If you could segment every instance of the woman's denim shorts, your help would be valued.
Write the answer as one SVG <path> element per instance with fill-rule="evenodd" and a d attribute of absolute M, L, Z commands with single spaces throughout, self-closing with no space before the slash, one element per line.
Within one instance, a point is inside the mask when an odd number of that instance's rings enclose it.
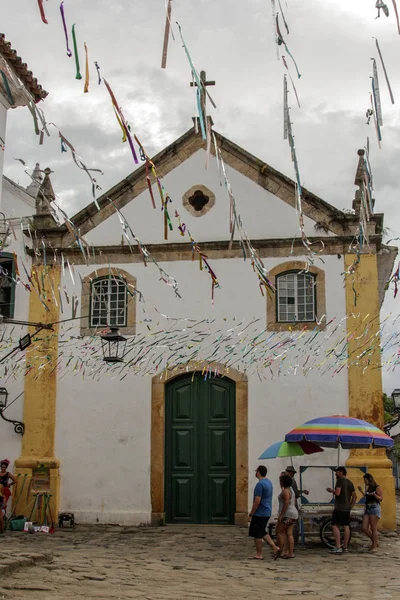
<path fill-rule="evenodd" d="M 373 515 L 378 517 L 379 519 L 381 516 L 381 508 L 380 504 L 376 503 L 372 504 L 367 504 L 365 507 L 365 514 L 368 515 Z"/>

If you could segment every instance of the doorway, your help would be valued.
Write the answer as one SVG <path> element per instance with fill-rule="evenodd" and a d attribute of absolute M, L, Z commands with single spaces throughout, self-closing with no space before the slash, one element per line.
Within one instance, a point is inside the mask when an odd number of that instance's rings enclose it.
<path fill-rule="evenodd" d="M 167 523 L 233 524 L 235 520 L 236 490 L 236 397 L 235 382 L 227 378 L 205 378 L 199 373 L 190 373 L 174 379 L 166 384 L 165 398 L 165 510 Z"/>

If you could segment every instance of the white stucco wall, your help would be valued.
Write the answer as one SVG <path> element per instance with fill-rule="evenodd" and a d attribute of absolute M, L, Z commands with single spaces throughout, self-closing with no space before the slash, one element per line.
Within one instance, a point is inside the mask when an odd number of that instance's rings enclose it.
<path fill-rule="evenodd" d="M 151 509 L 150 500 L 150 434 L 151 378 L 129 375 L 121 381 L 116 377 L 106 376 L 97 381 L 86 374 L 83 380 L 82 371 L 74 372 L 72 365 L 60 377 L 58 387 L 56 453 L 61 462 L 61 509 L 75 512 L 78 520 L 92 522 L 140 523 L 149 521 Z M 145 297 L 145 304 L 137 303 L 137 322 L 150 315 L 155 304 L 164 314 L 196 319 L 215 318 L 216 329 L 231 321 L 232 317 L 249 319 L 257 316 L 261 318 L 260 328 L 265 327 L 266 301 L 261 295 L 250 263 L 239 259 L 212 261 L 212 266 L 221 281 L 222 289 L 216 291 L 215 306 L 211 307 L 209 275 L 199 271 L 197 262 L 162 263 L 163 268 L 177 279 L 183 300 L 176 299 L 172 290 L 159 281 L 158 271 L 151 264 L 146 268 L 141 264 L 122 264 L 118 266 L 137 278 L 137 285 Z M 347 389 L 347 374 L 345 368 L 337 375 L 323 375 L 317 370 L 310 372 L 307 377 L 281 375 L 278 379 L 262 381 L 255 375 L 249 380 L 249 469 L 250 475 L 249 504 L 252 491 L 252 473 L 260 455 L 268 445 L 281 439 L 292 428 L 313 417 L 348 412 Z M 345 299 L 342 283 L 343 259 L 325 256 L 327 315 L 328 320 L 335 316 L 339 319 L 345 315 Z M 327 450 L 321 457 L 297 461 L 297 465 L 311 461 L 315 464 L 336 464 L 336 451 Z M 280 472 L 287 464 L 279 459 L 267 463 L 272 481 L 276 483 Z M 67 270 L 64 283 L 70 296 L 79 293 L 79 284 L 73 285 Z M 76 282 L 93 271 L 96 267 L 76 267 Z M 283 260 L 279 259 L 266 259 L 268 270 Z M 77 323 L 66 336 L 80 335 Z M 68 306 L 60 318 L 69 318 L 71 310 Z M 138 331 L 146 331 L 145 324 L 138 324 Z"/>
<path fill-rule="evenodd" d="M 165 177 L 163 183 L 165 190 L 170 196 L 173 202 L 169 207 L 174 230 L 169 235 L 169 242 L 187 242 L 188 238 L 180 235 L 174 214 L 177 209 L 182 220 L 190 230 L 194 239 L 199 242 L 230 239 L 229 226 L 229 212 L 230 208 L 228 195 L 224 185 L 220 185 L 216 162 L 212 159 L 209 170 L 205 170 L 205 150 L 199 150 Z M 227 166 L 227 174 L 237 201 L 237 208 L 248 234 L 252 239 L 275 238 L 291 238 L 299 235 L 299 222 L 295 210 L 284 202 L 235 170 Z M 166 243 L 163 238 L 163 218 L 157 187 L 153 184 L 153 191 L 157 207 L 154 211 L 148 189 L 122 209 L 122 213 L 130 224 L 136 236 L 145 244 L 156 243 Z M 216 198 L 215 204 L 208 213 L 200 217 L 194 217 L 182 206 L 182 198 L 186 191 L 197 184 L 204 185 L 214 193 Z M 122 235 L 121 226 L 117 215 L 113 215 L 84 237 L 90 242 L 99 245 L 120 244 Z M 305 217 L 305 230 L 308 236 L 315 236 L 314 222 Z"/>
<path fill-rule="evenodd" d="M 32 209 L 22 198 L 25 192 L 8 180 L 2 177 L 3 203 L 2 209 L 5 214 L 6 218 L 27 216 L 32 213 Z M 21 445 L 22 437 L 14 432 L 14 426 L 0 419 L 0 433 L 2 458 L 6 457 L 10 459 L 12 464 L 21 454 Z M 24 282 L 28 282 L 22 266 L 22 260 L 30 273 L 32 259 L 24 253 L 24 246 L 26 239 L 22 234 L 19 220 L 12 220 L 16 238 L 11 234 L 11 244 L 5 249 L 5 253 L 10 254 L 14 251 L 17 255 L 18 264 L 21 278 Z M 20 374 L 14 375 L 13 367 L 0 362 L 0 386 L 5 387 L 9 393 L 8 403 L 10 403 L 24 391 L 24 381 Z M 2 339 L 2 351 L 0 358 L 8 353 L 11 349 L 17 345 L 18 339 L 27 333 L 27 327 L 16 325 L 0 325 L 0 335 Z M 20 282 L 15 287 L 15 306 L 14 319 L 27 321 L 29 312 L 29 298 L 30 294 Z M 23 395 L 4 413 L 10 419 L 23 421 L 23 409 L 24 397 Z M 13 365 L 25 363 L 25 352 L 17 352 L 13 359 Z"/>

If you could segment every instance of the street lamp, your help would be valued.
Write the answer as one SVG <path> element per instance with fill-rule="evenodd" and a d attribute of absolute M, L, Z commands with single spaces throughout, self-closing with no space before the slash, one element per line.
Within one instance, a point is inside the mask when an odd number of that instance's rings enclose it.
<path fill-rule="evenodd" d="M 118 327 L 111 326 L 109 332 L 101 336 L 102 349 L 103 353 L 103 361 L 110 363 L 118 363 L 122 362 L 125 355 L 125 351 L 127 342 L 126 338 L 120 335 Z"/>
<path fill-rule="evenodd" d="M 400 389 L 396 388 L 397 389 L 394 389 L 391 395 L 391 396 L 393 403 L 394 412 L 399 414 L 400 410 Z"/>

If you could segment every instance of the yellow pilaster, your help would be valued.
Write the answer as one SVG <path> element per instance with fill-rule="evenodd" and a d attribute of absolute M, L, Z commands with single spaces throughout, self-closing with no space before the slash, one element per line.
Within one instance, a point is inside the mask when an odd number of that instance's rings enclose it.
<path fill-rule="evenodd" d="M 377 263 L 376 255 L 362 254 L 354 274 L 345 276 L 346 301 L 349 363 L 348 372 L 349 415 L 370 422 L 382 429 L 384 422 L 384 415 L 382 397 L 382 382 L 380 366 L 380 312 Z M 350 456 L 346 464 L 353 467 L 366 466 L 383 490 L 382 517 L 379 523 L 381 529 L 396 529 L 396 510 L 394 480 L 392 473 L 392 462 L 387 458 L 385 449 L 374 450 L 358 449 L 350 451 Z M 344 255 L 346 272 L 354 261 L 354 255 Z M 352 471 L 351 478 L 355 486 L 362 485 L 362 473 L 356 477 Z M 369 349 L 373 347 L 365 356 L 361 354 Z"/>
<path fill-rule="evenodd" d="M 34 340 L 31 346 L 27 349 L 26 356 L 27 373 L 25 379 L 23 420 L 25 425 L 25 430 L 22 440 L 22 448 L 21 457 L 15 461 L 16 473 L 22 476 L 27 475 L 22 497 L 19 502 L 17 512 L 33 500 L 31 481 L 33 472 L 40 467 L 49 470 L 50 478 L 50 491 L 52 495 L 50 506 L 53 518 L 57 519 L 59 507 L 59 462 L 55 455 L 56 402 L 57 390 L 58 332 L 58 325 L 54 325 L 54 331 L 42 330 L 37 336 L 33 336 L 34 328 L 30 332 Z M 59 321 L 59 309 L 54 302 L 49 283 L 50 279 L 56 291 L 60 282 L 60 265 L 49 267 L 37 266 L 39 284 L 45 286 L 42 292 L 42 298 L 50 310 L 45 309 L 38 295 L 35 291 L 30 292 L 29 321 L 49 324 Z"/>

